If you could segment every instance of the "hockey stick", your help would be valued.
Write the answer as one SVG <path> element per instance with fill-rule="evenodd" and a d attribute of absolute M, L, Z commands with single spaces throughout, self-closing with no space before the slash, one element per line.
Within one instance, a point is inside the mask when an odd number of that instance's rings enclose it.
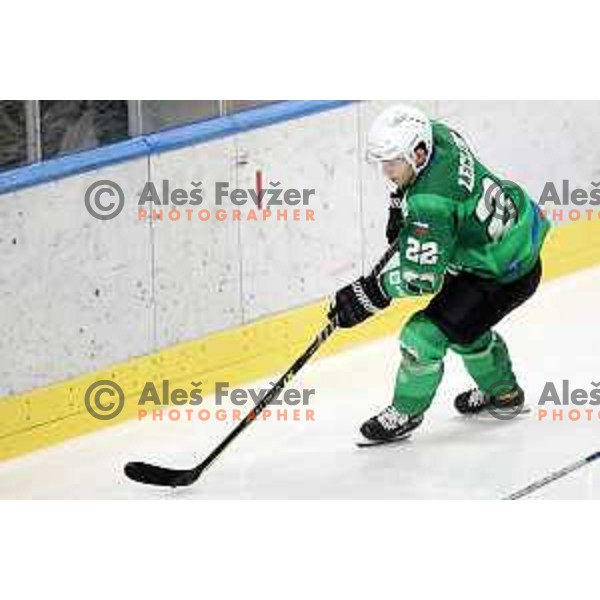
<path fill-rule="evenodd" d="M 517 500 L 567 475 L 568 474 L 585 466 L 600 458 L 600 451 L 598 451 L 565 467 L 562 468 L 505 497 L 504 500 Z"/>
<path fill-rule="evenodd" d="M 299 371 L 336 329 L 336 323 L 331 319 L 305 351 L 280 378 L 277 382 L 253 408 L 245 417 L 204 460 L 195 467 L 190 469 L 171 469 L 143 462 L 130 462 L 125 465 L 124 472 L 127 477 L 138 482 L 153 485 L 175 487 L 192 485 L 213 462 L 260 414 L 264 409 Z M 383 256 L 371 272 L 377 276 L 384 268 L 396 251 L 396 247 L 394 243 L 388 248 Z"/>

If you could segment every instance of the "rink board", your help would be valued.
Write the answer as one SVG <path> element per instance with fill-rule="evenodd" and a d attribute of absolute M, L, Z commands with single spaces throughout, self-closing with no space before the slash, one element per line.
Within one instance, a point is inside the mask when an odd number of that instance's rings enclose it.
<path fill-rule="evenodd" d="M 202 380 L 202 394 L 212 394 L 216 381 L 227 381 L 231 387 L 283 371 L 306 347 L 324 323 L 326 299 L 295 310 L 275 315 L 240 327 L 174 346 L 148 356 L 132 359 L 109 368 L 46 387 L 0 399 L 0 458 L 5 459 L 27 453 L 134 417 L 139 408 L 137 401 L 145 381 L 154 381 L 159 389 L 161 380 L 169 379 L 171 386 L 191 390 L 191 382 Z M 600 260 L 600 218 L 554 228 L 544 247 L 544 280 L 558 277 L 598 264 Z M 426 299 L 404 299 L 355 330 L 337 332 L 318 353 L 320 357 L 396 332 L 414 311 L 425 304 Z M 125 407 L 117 418 L 109 421 L 97 421 L 86 411 L 83 400 L 85 391 L 91 383 L 103 379 L 117 380 L 125 395 Z"/>

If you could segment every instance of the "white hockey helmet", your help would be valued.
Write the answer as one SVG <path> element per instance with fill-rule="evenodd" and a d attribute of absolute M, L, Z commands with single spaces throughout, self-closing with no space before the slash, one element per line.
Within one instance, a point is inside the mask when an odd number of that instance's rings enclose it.
<path fill-rule="evenodd" d="M 405 159 L 412 167 L 417 175 L 423 170 L 428 163 L 431 155 L 433 142 L 432 129 L 429 118 L 417 108 L 400 104 L 387 107 L 374 121 L 369 132 L 367 142 L 367 161 L 378 162 L 400 159 Z M 427 158 L 423 166 L 417 167 L 415 151 L 420 144 L 424 144 L 427 154 Z"/>

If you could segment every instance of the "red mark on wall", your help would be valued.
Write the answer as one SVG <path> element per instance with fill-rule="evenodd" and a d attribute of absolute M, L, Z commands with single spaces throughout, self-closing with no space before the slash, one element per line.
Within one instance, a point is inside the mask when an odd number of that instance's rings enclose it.
<path fill-rule="evenodd" d="M 255 177 L 255 185 L 257 194 L 258 204 L 258 209 L 262 211 L 262 171 L 257 169 Z"/>

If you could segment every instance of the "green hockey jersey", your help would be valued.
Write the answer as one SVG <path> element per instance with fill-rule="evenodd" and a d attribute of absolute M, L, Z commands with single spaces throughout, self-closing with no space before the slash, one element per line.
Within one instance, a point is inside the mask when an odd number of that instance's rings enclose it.
<path fill-rule="evenodd" d="M 384 289 L 393 297 L 434 293 L 440 289 L 445 273 L 466 272 L 508 283 L 527 273 L 537 261 L 545 237 L 550 227 L 550 222 L 543 216 L 534 202 L 517 184 L 497 177 L 478 161 L 462 137 L 442 123 L 433 122 L 433 152 L 429 163 L 405 193 L 400 206 L 404 217 L 398 240 L 400 264 L 382 275 Z"/>

